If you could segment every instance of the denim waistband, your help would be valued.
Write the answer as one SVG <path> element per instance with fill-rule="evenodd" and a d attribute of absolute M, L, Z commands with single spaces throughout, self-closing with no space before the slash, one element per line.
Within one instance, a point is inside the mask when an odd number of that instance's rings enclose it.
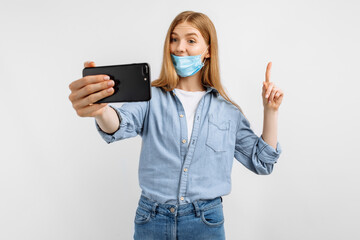
<path fill-rule="evenodd" d="M 195 213 L 198 218 L 201 211 L 205 211 L 209 209 L 217 206 L 222 203 L 222 196 L 209 200 L 198 200 L 191 203 L 183 204 L 179 205 L 167 204 L 158 203 L 148 198 L 143 195 L 141 195 L 138 206 L 151 212 L 152 218 L 158 213 L 165 215 L 183 216 Z"/>

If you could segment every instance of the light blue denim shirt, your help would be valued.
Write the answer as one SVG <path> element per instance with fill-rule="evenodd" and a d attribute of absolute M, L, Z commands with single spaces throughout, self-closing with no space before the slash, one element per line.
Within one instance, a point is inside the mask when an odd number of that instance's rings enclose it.
<path fill-rule="evenodd" d="M 280 144 L 278 142 L 276 150 L 253 132 L 248 121 L 240 111 L 234 105 L 227 101 L 213 87 L 207 87 L 206 93 L 200 101 L 196 111 L 190 144 L 187 143 L 188 136 L 187 125 L 184 108 L 174 91 L 167 92 L 157 87 L 151 87 L 152 97 L 150 101 L 124 103 L 120 108 L 112 106 L 116 111 L 121 122 L 118 130 L 111 135 L 103 132 L 95 121 L 96 127 L 103 139 L 108 143 L 140 135 L 142 140 L 139 168 L 139 184 L 143 195 L 159 203 L 178 204 L 184 204 L 199 200 L 211 199 L 229 194 L 231 190 L 231 173 L 234 157 L 247 168 L 257 174 L 270 174 L 281 152 Z"/>

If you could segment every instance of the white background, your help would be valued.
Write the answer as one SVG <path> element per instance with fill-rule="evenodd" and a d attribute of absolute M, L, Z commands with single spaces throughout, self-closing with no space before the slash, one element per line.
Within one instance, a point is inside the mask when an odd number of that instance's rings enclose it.
<path fill-rule="evenodd" d="M 359 127 L 360 5 L 359 1 L 339 0 L 268 1 L 264 0 L 238 1 L 118 1 L 68 1 L 1 1 L 0 16 L 1 35 L 0 40 L 1 120 L 0 183 L 0 240 L 63 240 L 132 239 L 135 212 L 140 194 L 137 171 L 142 138 L 138 137 L 109 144 L 103 141 L 95 129 L 94 118 L 78 118 L 68 98 L 70 91 L 67 85 L 81 77 L 84 61 L 93 60 L 98 66 L 140 62 L 147 62 L 151 65 L 153 81 L 159 76 L 166 32 L 173 18 L 183 10 L 199 11 L 208 15 L 215 25 L 219 39 L 221 75 L 224 85 L 232 99 L 241 106 L 257 134 L 262 132 L 263 112 L 261 90 L 267 62 L 273 61 L 271 80 L 286 93 L 279 114 L 279 140 L 284 151 L 270 176 L 259 176 L 246 169 L 235 160 L 232 173 L 232 193 L 224 197 L 225 228 L 227 239 L 236 240 L 360 239 L 359 226 L 360 207 L 359 148 Z"/>

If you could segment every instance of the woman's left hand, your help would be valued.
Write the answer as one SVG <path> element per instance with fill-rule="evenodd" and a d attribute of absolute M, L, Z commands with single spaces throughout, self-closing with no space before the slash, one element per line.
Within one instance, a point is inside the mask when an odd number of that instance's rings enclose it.
<path fill-rule="evenodd" d="M 274 82 L 270 82 L 270 70 L 273 62 L 269 62 L 267 66 L 265 78 L 265 80 L 263 83 L 262 94 L 264 109 L 277 111 L 282 101 L 284 94 L 282 90 L 275 86 Z"/>

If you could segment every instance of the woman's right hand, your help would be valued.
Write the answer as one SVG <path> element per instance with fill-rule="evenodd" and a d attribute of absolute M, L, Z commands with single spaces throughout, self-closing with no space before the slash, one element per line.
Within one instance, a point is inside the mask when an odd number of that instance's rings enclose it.
<path fill-rule="evenodd" d="M 95 104 L 93 103 L 105 97 L 112 95 L 114 92 L 113 85 L 114 87 L 114 81 L 109 79 L 109 76 L 105 75 L 94 75 L 90 76 L 86 76 L 74 81 L 69 85 L 69 89 L 71 90 L 71 94 L 69 95 L 69 99 L 72 103 L 73 108 L 76 110 L 78 116 L 83 117 L 94 117 L 99 116 L 103 114 L 106 108 L 108 108 L 108 103 L 103 103 Z M 95 62 L 85 62 L 83 67 L 95 67 Z"/>

